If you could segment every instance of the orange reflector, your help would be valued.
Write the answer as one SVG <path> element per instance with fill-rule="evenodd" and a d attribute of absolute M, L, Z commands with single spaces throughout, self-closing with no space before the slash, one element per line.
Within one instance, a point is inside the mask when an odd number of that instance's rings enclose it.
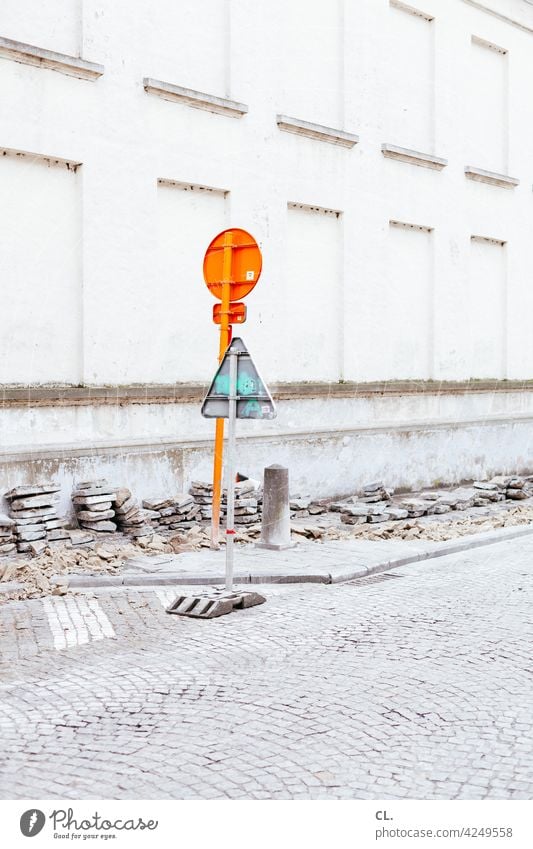
<path fill-rule="evenodd" d="M 245 304 L 241 302 L 237 302 L 235 303 L 230 303 L 229 308 L 229 324 L 241 324 L 246 321 L 247 309 Z M 217 324 L 221 324 L 222 303 L 216 303 L 213 307 L 213 321 Z"/>

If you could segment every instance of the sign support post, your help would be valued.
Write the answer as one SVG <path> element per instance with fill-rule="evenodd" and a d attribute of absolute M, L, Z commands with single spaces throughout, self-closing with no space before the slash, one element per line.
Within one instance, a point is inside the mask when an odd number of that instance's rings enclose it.
<path fill-rule="evenodd" d="M 232 231 L 227 231 L 224 236 L 222 282 L 221 315 L 219 353 L 219 364 L 230 342 L 230 327 L 229 323 L 230 307 L 230 295 L 232 264 Z M 224 419 L 216 419 L 213 476 L 213 490 L 211 536 L 211 548 L 219 549 L 219 532 L 223 455 L 224 425 Z"/>
<path fill-rule="evenodd" d="M 225 587 L 228 592 L 233 591 L 234 543 L 235 530 L 234 526 L 235 480 L 236 450 L 236 429 L 237 395 L 238 351 L 229 348 L 229 394 L 227 460 L 227 484 L 226 545 L 226 576 Z"/>

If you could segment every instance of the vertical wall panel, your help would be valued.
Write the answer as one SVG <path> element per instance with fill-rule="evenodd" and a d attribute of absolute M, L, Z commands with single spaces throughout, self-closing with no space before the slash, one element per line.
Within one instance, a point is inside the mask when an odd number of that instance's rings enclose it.
<path fill-rule="evenodd" d="M 314 122 L 337 127 L 342 121 L 342 83 L 343 61 L 342 0 L 290 0 L 272 0 L 269 5 L 270 43 L 266 46 L 270 54 L 271 70 L 274 76 L 277 108 L 279 112 Z"/>
<path fill-rule="evenodd" d="M 2 187 L 2 202 L 0 206 L 0 278 L 2 289 L 2 344 L 0 350 L 0 382 L 15 383 L 79 382 L 82 374 L 81 351 L 81 206 L 79 174 L 60 166 L 48 166 L 45 161 L 27 156 L 16 157 L 7 155 L 0 157 L 0 183 Z"/>
<path fill-rule="evenodd" d="M 150 17 L 153 21 L 145 46 L 147 53 L 148 75 L 182 86 L 222 96 L 231 94 L 227 89 L 229 72 L 227 67 L 229 48 L 229 0 L 197 0 L 193 3 L 180 3 L 178 13 L 176 0 L 158 0 L 150 6 Z"/>
<path fill-rule="evenodd" d="M 151 326 L 155 328 L 149 372 L 155 382 L 166 382 L 208 380 L 216 368 L 218 352 L 218 327 L 212 323 L 212 308 L 216 302 L 204 283 L 202 269 L 204 255 L 209 243 L 225 226 L 226 195 L 222 192 L 158 185 L 158 272 L 149 319 Z"/>
<path fill-rule="evenodd" d="M 284 317 L 284 329 L 279 366 L 282 380 L 337 381 L 341 375 L 342 326 L 341 303 L 341 219 L 337 214 L 292 207 L 288 208 L 286 287 L 280 307 Z"/>
<path fill-rule="evenodd" d="M 473 38 L 472 41 L 469 74 L 470 95 L 469 112 L 470 121 L 468 137 L 469 164 L 502 173 L 507 173 L 507 137 L 508 129 L 507 106 L 507 69 L 508 57 L 507 53 Z"/>
<path fill-rule="evenodd" d="M 434 140 L 434 21 L 403 7 L 403 5 L 391 3 L 387 71 L 389 78 L 387 97 L 386 140 L 399 145 L 427 152 L 433 152 Z"/>
<path fill-rule="evenodd" d="M 505 378 L 505 335 L 506 313 L 506 270 L 505 247 L 501 243 L 475 237 L 471 241 L 471 250 L 468 299 L 469 331 L 469 345 L 471 352 L 471 372 L 468 377 L 477 378 Z"/>
<path fill-rule="evenodd" d="M 379 372 L 375 376 L 383 379 L 426 379 L 430 377 L 431 364 L 432 288 L 433 282 L 432 233 L 427 230 L 392 222 L 389 231 L 386 278 L 380 291 L 376 291 L 375 297 L 380 307 L 381 326 L 377 330 L 372 360 L 374 370 L 377 364 Z"/>
<path fill-rule="evenodd" d="M 81 5 L 84 0 L 22 0 L 0 0 L 0 36 L 32 44 L 47 49 L 77 55 L 80 47 L 81 31 Z"/>

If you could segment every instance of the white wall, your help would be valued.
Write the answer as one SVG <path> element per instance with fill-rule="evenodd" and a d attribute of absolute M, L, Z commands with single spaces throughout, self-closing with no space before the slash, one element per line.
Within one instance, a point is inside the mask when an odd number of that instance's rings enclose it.
<path fill-rule="evenodd" d="M 102 63 L 106 72 L 95 82 L 0 58 L 0 148 L 39 155 L 39 160 L 0 158 L 2 286 L 7 293 L 0 372 L 3 384 L 65 382 L 75 384 L 176 383 L 208 380 L 217 363 L 218 332 L 211 318 L 213 301 L 202 281 L 202 254 L 216 232 L 231 224 L 251 230 L 264 252 L 263 275 L 247 301 L 249 321 L 240 329 L 267 381 L 458 380 L 487 377 L 529 379 L 533 373 L 532 286 L 533 165 L 529 142 L 533 127 L 533 7 L 522 0 L 491 0 L 485 4 L 511 19 L 507 22 L 462 0 L 411 0 L 406 4 L 384 0 L 273 0 L 219 2 L 136 4 L 135 15 L 128 0 L 96 0 L 16 3 L 4 0 L 0 9 L 0 34 Z M 244 102 L 250 109 L 243 118 L 230 118 L 164 100 L 143 91 L 146 75 Z M 162 431 L 163 407 L 153 408 L 141 422 L 130 407 L 118 408 L 103 423 L 95 407 L 82 426 L 86 442 L 127 433 L 129 441 Z M 275 121 L 278 112 L 358 133 L 360 142 L 350 149 L 279 131 Z M 297 401 L 290 416 L 303 416 L 308 431 L 336 430 L 338 411 L 318 398 L 304 407 Z M 448 166 L 439 172 L 383 157 L 383 142 L 447 157 Z M 466 180 L 465 165 L 507 173 L 521 181 L 513 190 Z M 47 166 L 43 156 L 82 163 L 76 172 Z M 408 400 L 412 418 L 425 414 L 423 397 Z M 35 410 L 37 432 L 46 414 Z M 9 422 L 6 440 L 17 440 Z M 22 433 L 17 445 L 32 441 Z M 472 235 L 497 242 L 472 241 Z"/>

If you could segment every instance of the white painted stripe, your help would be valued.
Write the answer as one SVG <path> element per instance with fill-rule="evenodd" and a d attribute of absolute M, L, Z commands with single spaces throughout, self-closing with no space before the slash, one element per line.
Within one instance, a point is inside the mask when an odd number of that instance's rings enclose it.
<path fill-rule="evenodd" d="M 105 636 L 110 637 L 115 637 L 116 635 L 114 630 L 110 621 L 100 606 L 96 599 L 88 599 L 87 603 L 90 609 L 94 614 Z"/>
<path fill-rule="evenodd" d="M 72 597 L 64 598 L 43 598 L 43 607 L 46 614 L 56 650 L 61 650 L 72 646 L 88 644 L 89 642 L 115 636 L 115 632 L 110 621 L 96 599 L 89 599 Z"/>
<path fill-rule="evenodd" d="M 67 647 L 66 641 L 64 636 L 64 632 L 61 626 L 58 618 L 51 598 L 43 598 L 43 607 L 47 618 L 54 642 L 54 649 L 59 650 Z"/>

